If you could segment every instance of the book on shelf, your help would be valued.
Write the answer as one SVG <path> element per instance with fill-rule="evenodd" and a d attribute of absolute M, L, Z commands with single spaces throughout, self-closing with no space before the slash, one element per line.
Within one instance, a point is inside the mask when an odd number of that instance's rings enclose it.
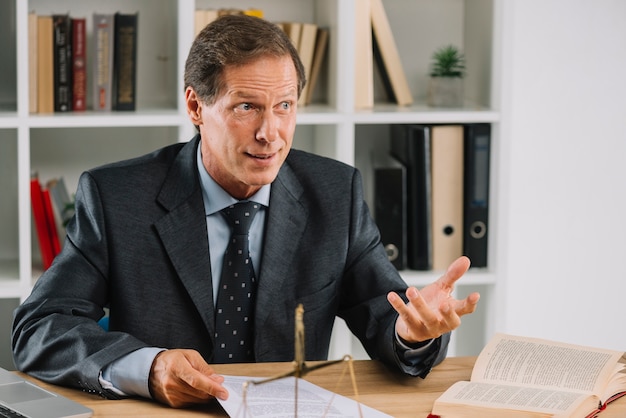
<path fill-rule="evenodd" d="M 614 400 L 626 394 L 626 360 L 624 352 L 541 339 L 503 334 L 498 333 L 494 336 L 478 356 L 469 381 L 460 381 L 448 388 L 434 403 L 432 414 L 444 417 L 526 417 L 534 418 L 557 417 L 594 417 L 608 406 Z"/>
<path fill-rule="evenodd" d="M 316 43 L 318 27 L 315 23 L 302 23 L 301 33 L 297 49 L 304 68 L 306 80 L 310 80 Z M 299 105 L 304 105 L 308 100 L 308 89 L 305 88 L 301 93 L 299 100 Z"/>
<path fill-rule="evenodd" d="M 431 127 L 431 186 L 432 256 L 432 270 L 446 270 L 449 264 L 463 254 L 463 196 L 464 191 L 463 170 L 464 145 L 463 126 L 459 125 L 436 125 Z"/>
<path fill-rule="evenodd" d="M 38 37 L 37 33 L 38 23 L 38 15 L 32 10 L 28 15 L 28 56 L 29 64 L 28 62 L 29 80 L 29 113 L 38 113 L 37 92 L 38 67 L 37 60 L 38 52 L 37 41 Z"/>
<path fill-rule="evenodd" d="M 43 269 L 49 268 L 60 249 L 60 244 L 56 227 L 53 221 L 50 194 L 43 189 L 37 174 L 32 174 L 30 183 L 31 206 L 36 234 L 42 259 Z"/>
<path fill-rule="evenodd" d="M 389 260 L 397 270 L 404 270 L 407 265 L 407 255 L 406 251 L 407 245 L 407 207 L 406 168 L 399 164 L 395 165 L 389 164 L 388 166 L 375 168 L 374 173 L 374 217 L 380 232 L 382 242 Z"/>
<path fill-rule="evenodd" d="M 49 190 L 52 200 L 55 216 L 58 220 L 57 224 L 60 224 L 61 228 L 65 228 L 74 214 L 74 202 L 69 193 L 63 176 L 58 178 L 54 178 L 47 181 L 45 187 Z"/>
<path fill-rule="evenodd" d="M 315 48 L 310 76 L 306 86 L 307 93 L 305 103 L 303 104 L 308 105 L 312 103 L 315 90 L 326 54 L 327 46 L 328 44 L 329 32 L 328 28 L 318 27 L 316 40 L 315 43 Z"/>
<path fill-rule="evenodd" d="M 354 105 L 356 109 L 372 108 L 374 104 L 374 65 L 372 35 L 372 31 L 371 0 L 362 0 L 355 3 L 355 37 L 354 60 Z"/>
<path fill-rule="evenodd" d="M 54 33 L 52 16 L 37 16 L 37 41 L 36 45 L 37 49 L 37 113 L 54 113 Z"/>
<path fill-rule="evenodd" d="M 60 253 L 61 248 L 60 247 L 59 230 L 58 232 L 57 223 L 55 217 L 50 190 L 46 187 L 42 187 L 41 190 L 42 197 L 48 233 L 49 233 L 49 238 L 52 244 L 53 258 Z"/>
<path fill-rule="evenodd" d="M 93 43 L 94 59 L 92 83 L 93 91 L 93 110 L 98 111 L 108 111 L 112 110 L 111 102 L 112 94 L 112 89 L 114 34 L 113 30 L 114 24 L 114 15 L 107 13 L 93 13 Z"/>
<path fill-rule="evenodd" d="M 87 55 L 86 44 L 87 40 L 86 31 L 86 18 L 71 18 L 72 35 L 71 36 L 71 60 L 72 82 L 72 111 L 86 111 L 87 89 Z"/>
<path fill-rule="evenodd" d="M 405 166 L 407 194 L 406 204 L 407 222 L 407 267 L 414 270 L 430 270 L 432 266 L 432 233 L 431 226 L 432 222 L 431 203 L 432 184 L 431 175 L 431 131 L 430 126 L 413 124 L 392 124 L 391 129 L 390 154 Z"/>
<path fill-rule="evenodd" d="M 71 78 L 72 72 L 71 49 L 71 33 L 72 31 L 71 20 L 68 14 L 58 14 L 52 16 L 53 20 L 54 58 L 54 110 L 57 112 L 67 112 L 72 110 L 71 106 L 72 102 L 72 82 Z"/>
<path fill-rule="evenodd" d="M 474 124 L 465 124 L 464 129 L 464 212 L 463 253 L 470 258 L 472 267 L 487 267 L 488 257 L 489 204 L 490 174 L 490 157 L 491 125 L 487 123 L 478 123 Z"/>
<path fill-rule="evenodd" d="M 413 104 L 413 99 L 402 64 L 390 24 L 387 17 L 382 0 L 371 0 L 371 19 L 373 34 L 373 53 L 375 61 L 378 65 L 384 85 L 390 98 L 399 105 L 403 106 Z"/>
<path fill-rule="evenodd" d="M 138 13 L 131 14 L 115 13 L 114 18 L 114 49 L 111 106 L 113 110 L 124 111 L 132 111 L 136 109 L 136 102 L 137 47 Z"/>

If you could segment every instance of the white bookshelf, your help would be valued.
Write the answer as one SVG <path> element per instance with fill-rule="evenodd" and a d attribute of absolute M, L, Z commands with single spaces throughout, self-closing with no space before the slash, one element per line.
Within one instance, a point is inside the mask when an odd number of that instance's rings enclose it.
<path fill-rule="evenodd" d="M 386 103 L 379 85 L 376 90 L 377 103 L 372 110 L 354 110 L 354 10 L 357 0 L 268 0 L 255 2 L 226 0 L 114 0 L 104 2 L 92 0 L 9 0 L 0 3 L 0 58 L 0 183 L 2 194 L 0 202 L 0 299 L 24 299 L 42 270 L 31 224 L 29 179 L 31 170 L 36 170 L 42 180 L 63 175 L 71 191 L 75 189 L 78 177 L 83 170 L 104 163 L 145 153 L 166 144 L 190 139 L 194 131 L 184 112 L 182 73 L 187 53 L 193 38 L 193 15 L 195 8 L 221 7 L 262 8 L 268 20 L 310 21 L 330 28 L 330 40 L 327 60 L 311 106 L 300 109 L 294 145 L 356 166 L 363 172 L 368 202 L 371 208 L 370 153 L 385 147 L 389 125 L 397 123 L 455 123 L 492 122 L 491 232 L 495 230 L 498 207 L 498 153 L 500 113 L 498 109 L 500 56 L 497 32 L 500 26 L 501 0 L 384 1 L 415 103 L 407 108 Z M 88 40 L 91 46 L 92 12 L 139 12 L 138 78 L 137 111 L 104 113 L 92 112 L 42 115 L 28 113 L 28 71 L 27 16 L 30 10 L 45 14 L 69 12 L 72 17 L 87 17 Z M 428 62 L 433 49 L 452 42 L 463 49 L 467 58 L 468 76 L 465 82 L 467 104 L 464 108 L 445 110 L 425 106 Z M 480 310 L 455 333 L 451 354 L 476 354 L 492 331 L 488 319 L 498 275 L 498 257 L 495 234 L 490 235 L 489 269 L 471 270 L 459 285 L 458 292 L 462 295 L 478 287 L 483 293 Z M 335 357 L 350 352 L 359 357 L 361 350 L 342 325 L 338 324 L 330 354 Z M 410 284 L 421 286 L 437 278 L 438 272 L 407 272 L 402 274 Z M 88 51 L 88 70 L 92 64 L 92 47 Z M 89 87 L 88 106 L 92 103 Z"/>

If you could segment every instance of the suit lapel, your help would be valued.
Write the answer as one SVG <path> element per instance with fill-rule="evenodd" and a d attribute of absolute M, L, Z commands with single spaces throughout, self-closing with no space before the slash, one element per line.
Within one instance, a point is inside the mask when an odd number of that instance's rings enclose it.
<path fill-rule="evenodd" d="M 259 331 L 268 318 L 271 306 L 275 304 L 276 295 L 280 293 L 284 281 L 297 273 L 289 270 L 298 249 L 298 244 L 305 229 L 308 216 L 308 212 L 299 199 L 304 190 L 288 164 L 284 164 L 272 185 L 269 210 L 266 225 L 263 253 L 258 289 L 255 316 L 255 326 Z M 258 331 L 256 335 L 263 335 Z"/>
<path fill-rule="evenodd" d="M 176 271 L 209 331 L 209 335 L 214 335 L 214 316 L 213 293 L 210 276 L 211 270 L 209 255 L 205 213 L 201 190 L 196 167 L 196 156 L 198 137 L 182 147 L 165 181 L 157 199 L 169 212 L 155 224 L 156 229 Z"/>

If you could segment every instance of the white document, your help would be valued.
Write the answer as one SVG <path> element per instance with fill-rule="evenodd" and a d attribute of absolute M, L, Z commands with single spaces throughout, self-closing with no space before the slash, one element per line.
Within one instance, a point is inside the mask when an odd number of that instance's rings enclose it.
<path fill-rule="evenodd" d="M 235 418 L 262 417 L 297 417 L 301 418 L 320 417 L 328 417 L 333 418 L 340 417 L 369 418 L 390 417 L 390 416 L 353 400 L 327 390 L 302 379 L 298 379 L 297 410 L 295 404 L 296 395 L 295 391 L 296 383 L 296 377 L 288 377 L 259 385 L 249 384 L 247 391 L 245 405 L 243 398 L 243 386 L 245 382 L 263 380 L 258 377 L 234 376 L 225 375 L 223 385 L 229 392 L 229 397 L 227 401 L 218 400 L 229 416 Z"/>

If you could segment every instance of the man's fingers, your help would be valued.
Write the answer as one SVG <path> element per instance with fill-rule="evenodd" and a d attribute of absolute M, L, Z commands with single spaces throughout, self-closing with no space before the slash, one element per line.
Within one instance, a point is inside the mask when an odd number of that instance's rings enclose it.
<path fill-rule="evenodd" d="M 457 315 L 461 316 L 472 313 L 475 311 L 478 302 L 480 298 L 480 294 L 477 292 L 473 292 L 464 299 L 462 300 L 456 301 L 455 307 L 455 311 Z"/>
<path fill-rule="evenodd" d="M 395 292 L 390 292 L 388 295 L 388 300 L 401 317 L 408 323 L 413 323 L 417 322 L 412 319 L 415 315 L 414 309 L 421 319 L 420 323 L 424 321 L 426 322 L 437 319 L 436 317 L 428 306 L 426 302 L 417 289 L 413 287 L 409 287 L 405 294 L 410 304 L 406 304 Z"/>
<path fill-rule="evenodd" d="M 475 311 L 477 305 L 480 298 L 480 294 L 478 292 L 474 292 L 468 296 L 465 300 L 464 308 L 465 308 L 462 312 L 463 315 L 467 314 L 472 313 Z"/>
<path fill-rule="evenodd" d="M 444 286 L 452 288 L 457 280 L 461 278 L 465 274 L 469 268 L 471 264 L 469 258 L 465 256 L 461 256 L 452 262 L 444 274 L 439 280 Z"/>
<path fill-rule="evenodd" d="M 153 363 L 149 379 L 149 385 L 153 397 L 159 401 L 174 407 L 182 407 L 197 403 L 203 403 L 214 397 L 225 400 L 228 396 L 228 392 L 222 385 L 224 378 L 214 373 L 213 369 L 203 360 L 199 353 L 193 350 L 167 350 L 158 354 Z"/>

